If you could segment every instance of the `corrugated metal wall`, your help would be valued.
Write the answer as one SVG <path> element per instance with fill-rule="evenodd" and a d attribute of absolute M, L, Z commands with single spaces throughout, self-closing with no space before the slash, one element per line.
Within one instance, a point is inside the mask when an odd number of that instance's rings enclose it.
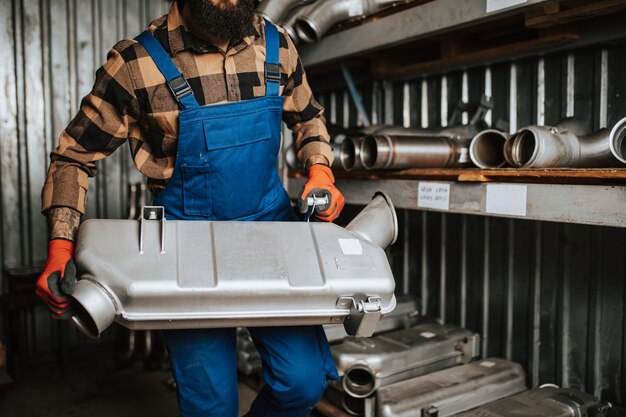
<path fill-rule="evenodd" d="M 419 295 L 423 312 L 470 328 L 482 334 L 482 356 L 501 356 L 523 364 L 533 386 L 548 383 L 577 387 L 608 400 L 625 401 L 626 323 L 625 319 L 626 231 L 619 229 L 400 210 L 401 236 L 391 252 L 401 292 Z M 610 126 L 626 114 L 626 49 L 616 47 L 585 49 L 435 75 L 421 76 L 399 81 L 380 81 L 361 87 L 361 93 L 374 122 L 422 127 L 437 126 L 445 122 L 459 99 L 476 102 L 483 93 L 494 97 L 495 108 L 487 120 L 508 122 L 511 132 L 528 124 L 556 123 L 563 117 L 575 115 L 595 129 Z M 356 111 L 345 90 L 319 93 L 331 122 L 345 126 L 357 124 Z"/>
<path fill-rule="evenodd" d="M 44 261 L 46 248 L 46 226 L 44 217 L 40 213 L 40 197 L 48 162 L 48 154 L 56 145 L 58 136 L 76 112 L 81 98 L 91 90 L 95 71 L 105 60 L 107 53 L 118 40 L 138 34 L 151 20 L 166 13 L 170 4 L 164 0 L 14 0 L 0 2 L 0 111 L 0 266 L 23 266 Z M 121 149 L 99 166 L 100 170 L 98 177 L 90 186 L 88 211 L 90 216 L 118 218 L 124 216 L 127 211 L 126 183 L 140 179 L 131 163 L 127 149 Z"/>
<path fill-rule="evenodd" d="M 76 112 L 81 99 L 92 87 L 95 71 L 105 61 L 107 53 L 118 40 L 138 34 L 151 20 L 166 13 L 170 4 L 164 0 L 4 0 L 0 4 L 0 267 L 18 268 L 44 264 L 46 254 L 47 234 L 45 219 L 40 213 L 40 195 L 49 161 L 48 154 L 56 145 L 58 136 Z M 95 345 L 68 323 L 51 320 L 44 305 L 35 306 L 10 313 L 16 339 L 11 341 L 10 361 L 19 356 L 21 363 L 53 357 L 71 347 L 84 352 L 85 345 Z M 97 179 L 92 181 L 89 192 L 88 216 L 116 218 L 126 217 L 128 209 L 127 183 L 142 181 L 130 159 L 128 150 L 122 148 L 100 165 Z M 103 338 L 105 343 L 115 339 L 115 331 Z M 4 329 L 0 326 L 0 339 Z M 0 284 L 0 292 L 6 287 Z"/>

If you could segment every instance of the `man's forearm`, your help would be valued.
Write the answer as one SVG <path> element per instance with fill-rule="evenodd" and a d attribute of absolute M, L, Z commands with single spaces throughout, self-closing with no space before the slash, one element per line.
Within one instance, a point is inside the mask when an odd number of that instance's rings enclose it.
<path fill-rule="evenodd" d="M 81 216 L 80 212 L 68 207 L 56 207 L 49 209 L 46 213 L 50 234 L 50 239 L 65 239 L 70 241 L 74 241 L 80 224 L 80 220 Z"/>

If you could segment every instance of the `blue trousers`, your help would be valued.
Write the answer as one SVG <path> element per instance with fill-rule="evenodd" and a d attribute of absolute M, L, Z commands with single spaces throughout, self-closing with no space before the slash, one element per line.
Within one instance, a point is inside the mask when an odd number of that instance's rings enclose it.
<path fill-rule="evenodd" d="M 338 375 L 330 353 L 327 340 L 321 326 L 300 326 L 296 327 L 261 327 L 248 329 L 262 359 L 264 380 L 266 384 L 253 403 L 247 417 L 308 417 L 328 385 L 327 379 L 337 379 Z M 177 383 L 177 395 L 181 417 L 237 417 L 239 406 L 237 376 L 236 330 L 232 328 L 219 329 L 170 330 L 165 332 L 173 373 Z"/>

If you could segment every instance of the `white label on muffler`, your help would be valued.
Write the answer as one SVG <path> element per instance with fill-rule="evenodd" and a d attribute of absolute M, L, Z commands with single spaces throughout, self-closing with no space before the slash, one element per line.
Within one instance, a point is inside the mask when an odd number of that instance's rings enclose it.
<path fill-rule="evenodd" d="M 419 182 L 418 187 L 417 207 L 428 208 L 442 210 L 449 210 L 450 184 L 446 183 L 426 182 Z"/>
<path fill-rule="evenodd" d="M 516 184 L 487 184 L 486 193 L 486 208 L 486 213 L 520 216 L 526 216 L 527 204 L 527 186 Z"/>
<path fill-rule="evenodd" d="M 341 250 L 344 255 L 363 255 L 363 249 L 359 240 L 357 239 L 338 239 L 339 244 L 341 248 Z"/>
<path fill-rule="evenodd" d="M 487 0 L 486 12 L 488 13 L 501 10 L 510 7 L 526 3 L 528 0 Z"/>
<path fill-rule="evenodd" d="M 351 0 L 347 5 L 349 18 L 350 17 L 360 16 L 364 14 L 363 3 L 361 0 Z"/>

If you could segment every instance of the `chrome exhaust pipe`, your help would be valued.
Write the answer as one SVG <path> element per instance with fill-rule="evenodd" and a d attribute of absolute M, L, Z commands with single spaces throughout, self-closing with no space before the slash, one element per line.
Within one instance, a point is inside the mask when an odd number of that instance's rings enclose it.
<path fill-rule="evenodd" d="M 316 4 L 306 4 L 306 5 L 295 7 L 290 11 L 281 23 L 281 25 L 286 32 L 291 38 L 294 44 L 297 45 L 300 43 L 300 38 L 298 34 L 297 27 L 297 19 L 301 16 L 309 13 L 309 12 Z"/>
<path fill-rule="evenodd" d="M 312 3 L 314 0 L 264 0 L 258 5 L 257 10 L 259 14 L 272 23 L 279 26 L 283 20 L 289 13 L 292 9 Z"/>
<path fill-rule="evenodd" d="M 72 318 L 73 323 L 84 333 L 88 336 L 94 338 L 98 338 L 102 332 L 114 322 L 117 314 L 117 303 L 113 294 L 90 277 L 83 276 L 76 284 L 71 294 L 76 302 L 73 305 L 75 312 Z"/>
<path fill-rule="evenodd" d="M 351 0 L 320 0 L 309 12 L 299 17 L 297 21 L 297 31 L 300 38 L 306 42 L 313 42 L 317 41 L 331 28 L 336 24 L 349 19 L 369 15 L 377 12 L 387 6 L 404 2 L 401 0 L 363 0 L 359 1 Z"/>
<path fill-rule="evenodd" d="M 610 133 L 610 137 L 609 142 L 611 152 L 615 158 L 617 158 L 621 162 L 626 164 L 626 117 L 617 122 L 612 129 Z"/>
<path fill-rule="evenodd" d="M 514 166 L 526 168 L 586 167 L 587 168 L 620 166 L 620 161 L 611 148 L 611 133 L 607 128 L 588 135 L 582 125 L 574 120 L 568 119 L 554 126 L 529 126 L 520 130 L 511 138 L 506 150 Z"/>
<path fill-rule="evenodd" d="M 340 157 L 340 163 L 342 168 L 346 171 L 360 170 L 364 168 L 361 156 L 362 145 L 364 138 L 362 137 L 348 137 L 343 142 L 341 146 Z"/>
<path fill-rule="evenodd" d="M 346 226 L 346 230 L 350 231 L 357 234 L 381 248 L 385 249 L 397 241 L 398 231 L 398 224 L 395 209 L 389 197 L 384 192 L 377 192 L 370 203 Z"/>
<path fill-rule="evenodd" d="M 361 150 L 362 165 L 367 169 L 398 169 L 421 168 L 441 168 L 464 167 L 471 165 L 468 157 L 469 139 L 453 139 L 442 136 L 413 136 L 370 135 L 364 139 Z"/>
<path fill-rule="evenodd" d="M 477 134 L 471 141 L 469 149 L 470 160 L 478 167 L 484 169 L 497 168 L 505 166 L 507 162 L 504 151 L 505 145 L 509 137 L 506 133 L 493 129 L 487 129 Z"/>

